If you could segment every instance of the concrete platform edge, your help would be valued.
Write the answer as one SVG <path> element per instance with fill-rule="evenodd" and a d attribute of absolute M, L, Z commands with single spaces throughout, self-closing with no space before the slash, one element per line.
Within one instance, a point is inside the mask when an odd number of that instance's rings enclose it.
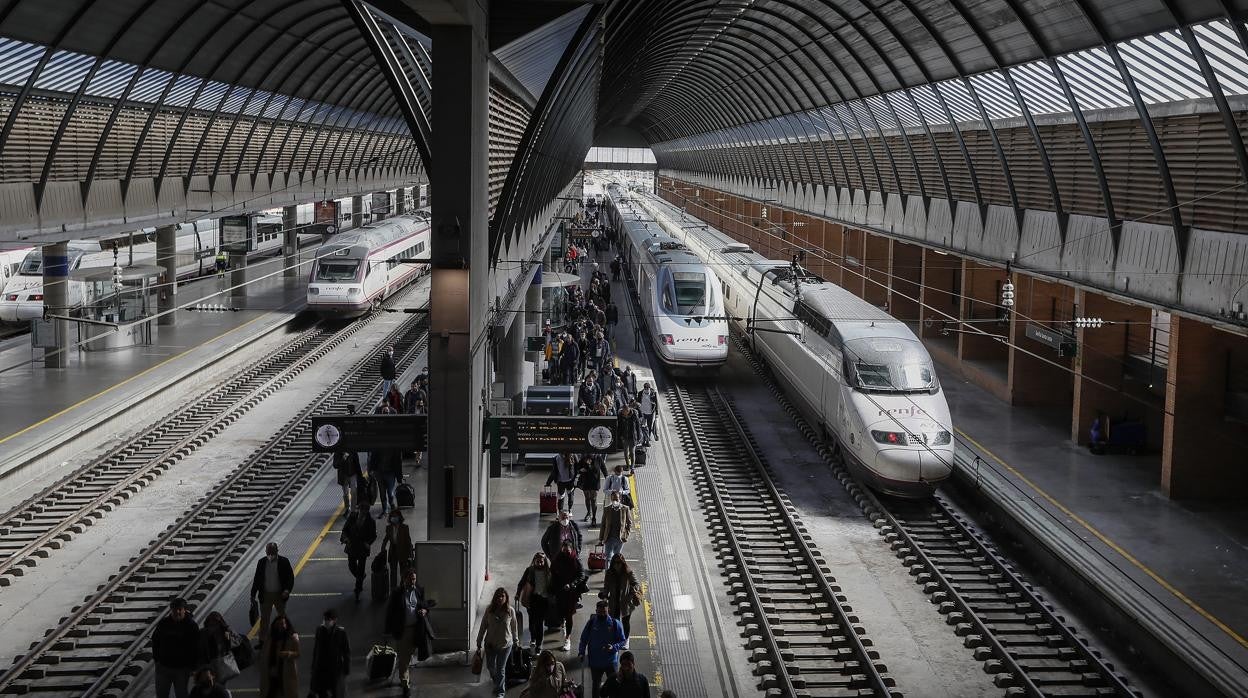
<path fill-rule="evenodd" d="M 257 333 L 240 335 L 220 351 L 213 351 L 206 360 L 188 362 L 165 377 L 146 384 L 131 392 L 119 392 L 97 405 L 87 414 L 66 414 L 51 418 L 59 422 L 64 418 L 64 425 L 49 425 L 48 429 L 60 429 L 44 436 L 40 426 L 24 435 L 28 439 L 19 439 L 15 449 L 19 455 L 0 461 L 0 481 L 18 473 L 56 460 L 58 451 L 71 441 L 108 427 L 115 429 L 130 428 L 137 420 L 131 417 L 141 409 L 147 399 L 191 378 L 206 367 L 215 365 L 231 357 L 252 343 L 280 329 L 293 320 L 298 315 L 279 311 L 255 319 L 268 322 L 267 327 L 262 323 Z M 213 340 L 191 350 L 195 352 L 210 346 L 219 340 Z M 26 445 L 22 444 L 22 440 L 34 442 Z"/>
<path fill-rule="evenodd" d="M 1052 516 L 1036 502 L 1011 495 L 1014 486 L 991 468 L 975 469 L 962 452 L 956 458 L 954 482 L 960 493 L 996 514 L 1007 531 L 1026 545 L 1031 556 L 1047 572 L 1063 582 L 1069 592 L 1078 593 L 1082 602 L 1092 604 L 1105 622 L 1130 641 L 1144 656 L 1191 696 L 1248 696 L 1248 674 L 1203 634 L 1192 628 L 1172 610 L 1149 595 L 1140 593 L 1140 586 L 1122 571 L 1106 561 L 1085 542 L 1064 528 L 1051 526 Z"/>

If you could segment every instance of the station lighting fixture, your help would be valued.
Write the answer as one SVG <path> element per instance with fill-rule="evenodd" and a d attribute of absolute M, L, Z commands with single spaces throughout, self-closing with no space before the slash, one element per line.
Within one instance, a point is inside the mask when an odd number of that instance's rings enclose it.
<path fill-rule="evenodd" d="M 192 311 L 207 312 L 238 312 L 243 309 L 234 307 L 218 304 L 196 304 L 185 309 Z"/>
<path fill-rule="evenodd" d="M 1105 322 L 1102 318 L 1096 317 L 1081 317 L 1073 319 L 1073 322 L 1076 328 L 1087 329 L 1094 329 L 1103 327 Z"/>
<path fill-rule="evenodd" d="M 1015 287 L 1011 279 L 1011 267 L 1007 263 L 1006 270 L 1006 279 L 1001 288 L 1001 296 L 1000 305 L 1008 310 L 1013 308 L 1015 304 Z"/>

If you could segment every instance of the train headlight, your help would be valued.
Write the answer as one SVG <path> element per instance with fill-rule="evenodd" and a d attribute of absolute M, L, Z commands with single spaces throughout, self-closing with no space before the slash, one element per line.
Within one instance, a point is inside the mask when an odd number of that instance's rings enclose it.
<path fill-rule="evenodd" d="M 29 296 L 29 300 L 34 301 L 41 301 L 45 298 L 43 294 L 33 294 Z M 13 297 L 16 299 L 16 296 Z"/>
<path fill-rule="evenodd" d="M 315 287 L 309 287 L 308 292 L 309 295 L 319 295 L 319 288 Z"/>
<path fill-rule="evenodd" d="M 902 432 L 871 430 L 871 436 L 877 443 L 897 445 L 904 445 L 908 443 L 907 437 L 906 433 Z"/>
<path fill-rule="evenodd" d="M 5 300 L 8 301 L 15 301 L 19 298 L 17 294 L 9 294 L 5 296 Z"/>
<path fill-rule="evenodd" d="M 660 334 L 659 337 L 662 344 L 668 346 L 674 346 L 674 339 L 673 335 L 669 334 Z"/>
<path fill-rule="evenodd" d="M 927 445 L 942 446 L 949 445 L 951 442 L 951 433 L 948 431 L 941 431 L 924 434 Z"/>
<path fill-rule="evenodd" d="M 348 290 L 348 297 L 355 297 L 361 295 L 361 289 L 357 288 L 352 288 Z"/>
<path fill-rule="evenodd" d="M 721 346 L 727 345 L 728 341 L 728 337 L 725 335 L 718 335 L 718 345 Z"/>

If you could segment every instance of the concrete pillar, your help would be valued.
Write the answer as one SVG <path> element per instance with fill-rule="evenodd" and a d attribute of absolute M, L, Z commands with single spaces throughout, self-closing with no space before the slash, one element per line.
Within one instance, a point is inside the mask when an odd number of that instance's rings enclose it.
<path fill-rule="evenodd" d="M 64 316 L 68 311 L 68 252 L 66 243 L 62 242 L 46 245 L 42 249 L 42 276 L 45 313 Z M 68 362 L 68 341 L 69 323 L 64 320 L 53 320 L 55 335 L 58 339 L 56 348 L 44 348 L 44 365 L 48 368 L 64 368 Z"/>
<path fill-rule="evenodd" d="M 525 384 L 524 376 L 525 354 L 525 343 L 526 333 L 523 313 L 515 313 L 500 350 L 501 358 L 502 377 L 506 392 L 506 397 L 511 398 L 523 391 Z"/>
<path fill-rule="evenodd" d="M 392 192 L 393 211 L 393 215 L 404 215 L 406 211 L 406 207 L 407 189 L 400 187 Z"/>
<path fill-rule="evenodd" d="M 535 334 L 540 333 L 544 324 L 542 316 L 542 269 L 539 266 L 526 292 L 525 305 L 525 323 L 534 328 Z"/>
<path fill-rule="evenodd" d="M 487 526 L 477 518 L 477 509 L 488 504 L 488 463 L 482 451 L 483 390 L 486 386 L 486 350 L 473 340 L 484 333 L 489 308 L 488 219 L 488 25 L 482 4 L 458 1 L 453 3 L 467 24 L 432 24 L 430 35 L 438 61 L 433 72 L 433 90 L 439 95 L 433 106 L 432 129 L 438 134 L 431 144 L 432 159 L 440 164 L 432 173 L 432 187 L 440 193 L 432 208 L 430 341 L 428 349 L 432 403 L 429 422 L 428 535 L 431 540 L 466 542 L 468 551 L 468 600 L 477 599 L 487 568 Z M 466 650 L 475 610 L 471 601 L 464 609 L 443 604 L 433 611 L 441 648 Z M 469 516 L 454 516 L 453 506 L 456 497 L 467 498 Z"/>
<path fill-rule="evenodd" d="M 1243 444 L 1248 442 L 1248 422 L 1244 421 L 1248 395 L 1248 338 L 1226 332 L 1194 319 L 1172 316 L 1170 326 L 1161 481 L 1162 490 L 1172 499 L 1241 499 L 1248 484 L 1248 469 L 1244 468 Z"/>
<path fill-rule="evenodd" d="M 246 275 L 247 257 L 246 253 L 238 253 L 230 252 L 229 257 L 231 296 L 236 297 L 241 297 L 247 295 L 246 280 Z"/>
<path fill-rule="evenodd" d="M 299 266 L 298 227 L 297 214 L 297 206 L 291 205 L 283 208 L 283 250 L 284 278 L 294 278 L 302 276 L 305 270 Z"/>
<path fill-rule="evenodd" d="M 168 312 L 177 307 L 177 268 L 176 241 L 177 227 L 173 225 L 158 227 L 156 231 L 156 255 L 157 263 L 163 270 L 160 287 L 157 294 L 158 325 L 176 325 L 176 312 Z"/>
<path fill-rule="evenodd" d="M 363 199 L 362 195 L 352 196 L 352 228 L 359 228 L 364 224 L 363 213 Z"/>
<path fill-rule="evenodd" d="M 1016 273 L 1014 279 L 1016 290 L 1016 312 L 1011 314 L 1011 344 L 1009 362 L 1009 392 L 1011 405 L 1048 408 L 1069 412 L 1073 402 L 1073 357 L 1061 357 L 1058 349 L 1047 343 L 1035 340 L 1027 335 L 1027 327 L 1034 324 L 1044 337 L 1059 337 L 1059 330 L 1069 333 L 1072 329 L 1064 322 L 1071 319 L 1074 290 L 1067 286 Z"/>

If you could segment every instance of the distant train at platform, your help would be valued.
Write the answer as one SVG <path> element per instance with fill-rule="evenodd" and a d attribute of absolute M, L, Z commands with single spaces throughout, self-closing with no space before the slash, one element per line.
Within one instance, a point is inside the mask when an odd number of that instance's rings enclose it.
<path fill-rule="evenodd" d="M 338 318 L 355 318 L 364 314 L 429 270 L 428 263 L 399 260 L 429 257 L 430 227 L 427 217 L 418 214 L 395 217 L 335 236 L 316 250 L 307 288 L 307 307 L 323 316 Z"/>
<path fill-rule="evenodd" d="M 668 234 L 656 223 L 647 219 L 631 200 L 632 193 L 613 184 L 608 187 L 607 199 L 612 203 L 607 212 L 620 235 L 622 254 L 634 295 L 639 305 L 644 326 L 660 359 L 667 368 L 681 372 L 708 372 L 717 370 L 727 361 L 729 333 L 720 281 L 712 269 L 682 242 Z"/>
<path fill-rule="evenodd" d="M 792 399 L 834 440 L 848 467 L 858 479 L 879 492 L 900 497 L 919 498 L 930 496 L 939 483 L 950 476 L 954 459 L 953 425 L 933 362 L 924 346 L 905 323 L 838 285 L 825 281 L 804 269 L 797 260 L 769 260 L 721 232 L 693 223 L 682 211 L 654 196 L 635 194 L 648 216 L 721 272 L 725 309 L 736 325 L 748 335 L 753 352 L 764 361 Z"/>

